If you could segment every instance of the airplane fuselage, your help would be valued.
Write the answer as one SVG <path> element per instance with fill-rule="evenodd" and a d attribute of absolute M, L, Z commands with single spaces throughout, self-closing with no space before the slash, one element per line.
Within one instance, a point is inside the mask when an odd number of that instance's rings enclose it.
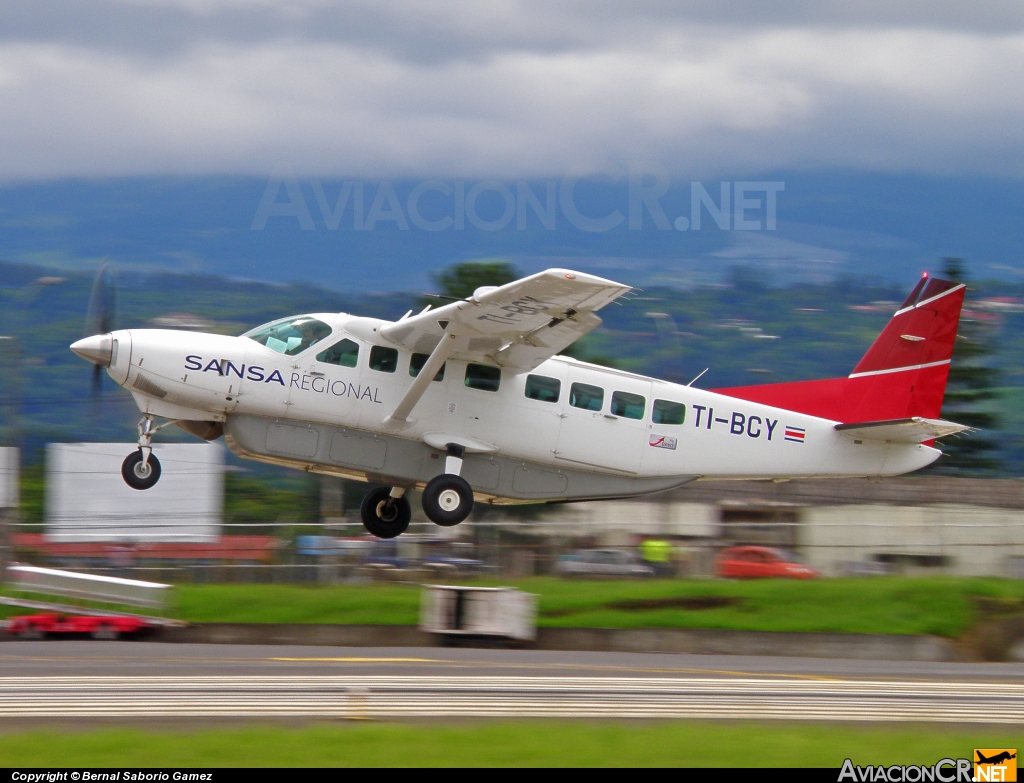
<path fill-rule="evenodd" d="M 466 446 L 467 466 L 484 478 L 470 481 L 478 498 L 495 503 L 619 496 L 663 489 L 698 478 L 783 479 L 798 477 L 889 476 L 916 470 L 934 461 L 941 452 L 926 445 L 855 439 L 834 429 L 836 422 L 558 356 L 548 359 L 528 373 L 448 359 L 442 379 L 431 382 L 403 428 L 387 427 L 385 420 L 414 380 L 410 367 L 414 353 L 380 336 L 380 329 L 391 322 L 339 314 L 313 314 L 332 329 L 330 335 L 293 357 L 248 338 L 168 330 L 120 330 L 112 335 L 118 347 L 107 372 L 133 395 L 142 413 L 179 420 L 223 422 L 228 445 L 240 456 L 327 473 L 420 489 L 436 473 L 447 442 Z M 340 364 L 316 358 L 343 338 L 357 346 Z"/>

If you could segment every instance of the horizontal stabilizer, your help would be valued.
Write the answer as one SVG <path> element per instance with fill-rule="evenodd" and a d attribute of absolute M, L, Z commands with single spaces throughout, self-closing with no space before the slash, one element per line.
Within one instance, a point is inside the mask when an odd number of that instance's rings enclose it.
<path fill-rule="evenodd" d="M 846 435 L 861 439 L 916 444 L 968 430 L 968 426 L 940 419 L 932 419 L 920 417 L 842 424 L 835 425 L 835 429 Z"/>

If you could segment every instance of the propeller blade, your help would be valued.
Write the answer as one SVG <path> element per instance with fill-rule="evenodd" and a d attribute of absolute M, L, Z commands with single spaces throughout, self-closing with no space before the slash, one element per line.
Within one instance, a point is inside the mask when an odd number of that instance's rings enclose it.
<path fill-rule="evenodd" d="M 105 261 L 97 271 L 92 288 L 86 317 L 85 336 L 108 333 L 114 329 L 116 302 L 116 289 L 111 266 Z"/>
<path fill-rule="evenodd" d="M 113 331 L 115 327 L 116 291 L 112 268 L 108 262 L 104 261 L 97 271 L 92 287 L 86 315 L 84 336 L 88 337 Z M 102 376 L 103 368 L 99 365 L 95 365 L 92 372 L 91 387 L 91 396 L 93 400 L 93 416 L 98 416 L 98 407 L 102 393 Z"/>

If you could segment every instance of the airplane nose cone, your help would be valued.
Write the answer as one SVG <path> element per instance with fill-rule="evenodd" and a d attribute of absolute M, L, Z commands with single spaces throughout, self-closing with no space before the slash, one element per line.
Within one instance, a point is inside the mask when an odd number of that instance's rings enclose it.
<path fill-rule="evenodd" d="M 113 339 L 111 334 L 102 334 L 84 338 L 72 344 L 69 348 L 77 355 L 101 367 L 109 367 L 112 361 L 113 347 Z"/>

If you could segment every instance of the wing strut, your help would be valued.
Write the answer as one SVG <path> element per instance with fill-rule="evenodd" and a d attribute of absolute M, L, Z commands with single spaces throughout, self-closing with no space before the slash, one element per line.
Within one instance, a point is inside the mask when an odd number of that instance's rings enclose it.
<path fill-rule="evenodd" d="M 400 430 L 413 423 L 408 417 L 425 392 L 432 380 L 453 350 L 458 341 L 458 335 L 446 332 L 431 354 L 415 379 L 392 413 L 385 417 L 381 422 L 385 429 L 394 430 Z"/>

